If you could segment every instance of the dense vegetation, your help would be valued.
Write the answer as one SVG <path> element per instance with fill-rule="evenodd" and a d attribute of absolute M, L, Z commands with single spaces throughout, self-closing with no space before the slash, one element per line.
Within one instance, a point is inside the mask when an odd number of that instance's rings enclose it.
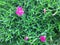
<path fill-rule="evenodd" d="M 59 45 L 60 43 L 60 34 L 59 36 L 60 32 L 60 0 L 0 0 L 0 45 Z M 24 11 L 24 12 L 23 16 L 19 16 L 15 13 L 16 11 L 16 7 L 18 7 L 19 6 L 23 7 Z M 39 36 L 41 36 L 42 35 L 46 36 L 46 42 L 42 42 L 39 40 Z M 25 37 L 28 36 L 29 38 L 30 39 L 26 41 L 25 39 L 24 41 L 24 37 Z M 46 9 L 46 13 L 44 13 L 44 9 Z"/>

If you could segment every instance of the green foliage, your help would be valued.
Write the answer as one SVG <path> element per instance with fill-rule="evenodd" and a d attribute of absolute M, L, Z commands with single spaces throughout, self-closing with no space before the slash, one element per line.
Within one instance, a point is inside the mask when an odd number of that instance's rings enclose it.
<path fill-rule="evenodd" d="M 0 0 L 0 45 L 59 45 L 60 41 L 59 42 L 60 35 L 59 37 L 60 31 L 60 0 Z M 20 16 L 15 15 L 17 14 L 15 13 L 17 5 L 18 6 L 22 6 L 25 12 L 25 14 L 24 15 L 19 17 Z M 44 43 L 39 40 L 39 36 L 42 36 L 40 35 L 45 35 L 47 39 L 46 38 L 46 42 L 44 42 Z M 27 41 L 24 40 L 25 35 L 26 37 L 27 35 L 30 39 Z M 43 9 L 45 8 L 46 9 L 46 13 L 44 15 Z M 52 15 L 56 12 L 55 16 Z M 57 38 L 58 36 L 58 40 Z M 57 40 L 59 41 L 56 41 Z"/>

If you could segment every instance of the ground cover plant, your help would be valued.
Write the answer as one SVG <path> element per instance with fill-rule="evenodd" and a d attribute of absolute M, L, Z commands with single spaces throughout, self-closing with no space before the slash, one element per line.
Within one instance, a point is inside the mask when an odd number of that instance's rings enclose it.
<path fill-rule="evenodd" d="M 0 0 L 0 45 L 60 45 L 60 0 Z"/>

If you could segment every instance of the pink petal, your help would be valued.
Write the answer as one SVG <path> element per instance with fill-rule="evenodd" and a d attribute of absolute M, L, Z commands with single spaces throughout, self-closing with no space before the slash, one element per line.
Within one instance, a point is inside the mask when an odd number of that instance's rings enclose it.
<path fill-rule="evenodd" d="M 29 38 L 27 36 L 23 39 L 28 40 Z"/>
<path fill-rule="evenodd" d="M 45 42 L 46 40 L 46 36 L 40 36 L 40 38 L 41 42 Z"/>
<path fill-rule="evenodd" d="M 46 13 L 46 9 L 44 9 L 44 13 Z"/>
<path fill-rule="evenodd" d="M 24 12 L 23 8 L 18 6 L 16 10 L 16 14 L 19 16 L 21 16 L 25 13 Z"/>

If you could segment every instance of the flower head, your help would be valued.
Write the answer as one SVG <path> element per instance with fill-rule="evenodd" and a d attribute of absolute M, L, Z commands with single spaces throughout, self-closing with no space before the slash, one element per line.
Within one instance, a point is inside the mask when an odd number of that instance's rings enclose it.
<path fill-rule="evenodd" d="M 46 9 L 44 7 L 44 13 L 46 13 Z"/>
<path fill-rule="evenodd" d="M 16 14 L 19 16 L 21 16 L 25 13 L 24 12 L 23 8 L 18 6 L 16 10 Z"/>
<path fill-rule="evenodd" d="M 28 40 L 29 38 L 27 36 L 23 39 Z"/>
<path fill-rule="evenodd" d="M 42 41 L 40 42 L 45 42 L 46 40 L 46 36 L 40 36 L 40 38 L 38 38 Z"/>

